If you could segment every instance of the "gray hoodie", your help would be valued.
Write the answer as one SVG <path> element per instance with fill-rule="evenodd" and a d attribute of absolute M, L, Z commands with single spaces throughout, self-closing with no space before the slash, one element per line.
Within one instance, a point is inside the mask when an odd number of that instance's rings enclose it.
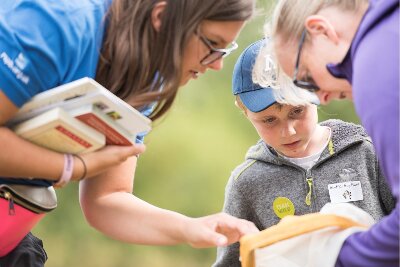
<path fill-rule="evenodd" d="M 273 201 L 279 197 L 287 198 L 293 203 L 295 211 L 294 215 L 302 215 L 319 211 L 326 203 L 331 202 L 328 186 L 337 183 L 354 182 L 361 183 L 363 200 L 349 202 L 369 213 L 374 219 L 378 220 L 389 213 L 394 207 L 394 200 L 384 178 L 381 174 L 371 141 L 361 126 L 337 120 L 329 120 L 320 124 L 331 128 L 332 132 L 330 144 L 322 153 L 316 164 L 311 169 L 306 170 L 278 156 L 275 151 L 261 140 L 247 152 L 245 161 L 233 171 L 226 187 L 224 211 L 234 216 L 252 221 L 261 230 L 265 229 L 278 223 L 280 219 L 275 213 L 273 207 Z M 230 246 L 218 248 L 217 261 L 213 266 L 240 267 L 239 254 L 239 243 Z"/>

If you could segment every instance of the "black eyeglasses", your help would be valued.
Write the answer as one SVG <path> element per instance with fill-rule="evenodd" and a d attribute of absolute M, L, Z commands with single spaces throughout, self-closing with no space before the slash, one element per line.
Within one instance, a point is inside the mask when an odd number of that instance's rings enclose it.
<path fill-rule="evenodd" d="M 299 65 L 300 61 L 302 47 L 304 43 L 307 31 L 304 29 L 301 36 L 298 48 L 298 52 L 296 61 L 294 74 L 293 77 L 293 83 L 298 87 L 306 90 L 310 92 L 314 93 L 320 90 L 320 89 L 314 82 L 298 80 L 297 77 L 299 69 Z"/>
<path fill-rule="evenodd" d="M 220 59 L 229 55 L 230 53 L 238 48 L 238 44 L 236 42 L 232 42 L 228 48 L 224 49 L 220 49 L 213 47 L 213 46 L 209 40 L 198 32 L 195 33 L 203 43 L 207 46 L 210 51 L 209 54 L 204 57 L 200 62 L 203 65 L 208 65 Z"/>

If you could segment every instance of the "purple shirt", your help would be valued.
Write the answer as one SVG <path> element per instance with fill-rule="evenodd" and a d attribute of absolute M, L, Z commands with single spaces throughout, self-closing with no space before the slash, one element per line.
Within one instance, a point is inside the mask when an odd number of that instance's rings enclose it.
<path fill-rule="evenodd" d="M 352 42 L 351 47 L 343 61 L 337 65 L 327 65 L 329 72 L 336 77 L 346 78 L 352 84 L 355 107 L 363 125 L 372 139 L 381 166 L 391 188 L 393 194 L 396 199 L 396 208 L 389 214 L 367 231 L 351 235 L 344 243 L 337 260 L 336 267 L 350 267 L 359 266 L 365 267 L 374 266 L 378 267 L 399 266 L 399 161 L 399 29 L 399 0 L 370 0 L 370 7 L 364 17 Z"/>

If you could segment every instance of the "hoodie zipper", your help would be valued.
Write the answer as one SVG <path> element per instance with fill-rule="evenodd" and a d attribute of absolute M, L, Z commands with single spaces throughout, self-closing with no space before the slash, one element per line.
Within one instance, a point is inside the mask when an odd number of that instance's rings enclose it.
<path fill-rule="evenodd" d="M 314 183 L 313 185 L 313 178 L 309 175 L 311 174 L 311 170 L 312 169 L 323 162 L 324 161 L 320 161 L 320 162 L 314 165 L 310 170 L 307 170 L 306 173 L 306 178 L 308 175 L 308 179 L 307 177 L 306 180 L 308 187 L 308 192 L 306 196 L 305 201 L 306 205 L 311 206 L 311 209 L 312 209 L 311 203 L 312 205 L 312 195 Z M 332 139 L 329 139 L 328 146 L 329 155 L 328 159 L 329 158 L 335 154 L 334 148 L 333 144 Z M 327 160 L 326 158 L 325 160 Z"/>
<path fill-rule="evenodd" d="M 306 179 L 308 186 L 308 192 L 306 196 L 305 201 L 306 205 L 311 206 L 312 202 L 311 200 L 312 198 L 313 181 L 312 177 L 308 177 L 310 178 L 306 178 Z"/>
<path fill-rule="evenodd" d="M 329 139 L 328 145 L 329 157 L 328 157 L 324 160 L 319 162 L 312 167 L 308 170 L 306 172 L 306 180 L 308 187 L 308 192 L 306 196 L 305 201 L 306 205 L 311 206 L 311 210 L 312 208 L 311 203 L 312 205 L 312 195 L 314 183 L 313 185 L 313 179 L 311 176 L 311 170 L 322 162 L 326 160 L 335 154 L 334 148 L 333 144 L 332 139 Z"/>
<path fill-rule="evenodd" d="M 317 164 L 312 167 L 311 169 L 307 170 L 304 169 L 297 165 L 286 160 L 283 160 L 286 162 L 283 164 L 290 166 L 291 166 L 299 170 L 305 174 L 305 177 L 308 188 L 308 191 L 305 200 L 305 204 L 311 208 L 311 212 L 313 212 L 312 204 L 312 195 L 314 183 L 313 185 L 313 179 L 311 175 L 311 171 Z"/>

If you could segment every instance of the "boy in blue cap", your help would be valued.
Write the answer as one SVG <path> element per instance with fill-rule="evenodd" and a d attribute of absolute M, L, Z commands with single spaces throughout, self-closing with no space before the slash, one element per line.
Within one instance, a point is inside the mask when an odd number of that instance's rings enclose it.
<path fill-rule="evenodd" d="M 276 224 L 286 215 L 301 215 L 319 211 L 327 202 L 338 203 L 348 202 L 366 211 L 376 220 L 390 213 L 394 206 L 394 200 L 384 178 L 381 174 L 371 141 L 361 126 L 337 120 L 328 120 L 319 124 L 316 104 L 308 104 L 296 106 L 277 103 L 272 89 L 262 87 L 252 82 L 252 69 L 259 50 L 266 43 L 264 39 L 252 44 L 244 50 L 236 63 L 233 74 L 233 93 L 236 97 L 236 105 L 243 110 L 245 115 L 253 125 L 261 138 L 247 153 L 244 162 L 233 171 L 226 188 L 224 211 L 234 216 L 252 221 L 262 230 Z M 218 247 L 217 260 L 213 266 L 240 267 L 239 254 L 239 242 L 227 247 Z"/>

